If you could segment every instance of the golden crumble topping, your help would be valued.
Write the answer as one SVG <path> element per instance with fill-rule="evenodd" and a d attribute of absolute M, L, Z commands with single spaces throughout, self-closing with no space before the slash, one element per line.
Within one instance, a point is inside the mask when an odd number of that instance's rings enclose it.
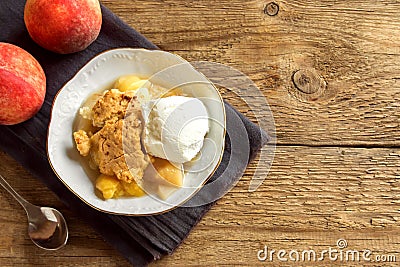
<path fill-rule="evenodd" d="M 96 103 L 92 109 L 93 126 L 101 127 L 96 133 L 91 136 L 82 129 L 74 133 L 74 137 L 78 151 L 82 156 L 86 156 L 90 155 L 92 161 L 99 169 L 100 173 L 111 176 L 116 176 L 119 180 L 129 183 L 134 181 L 139 182 L 143 177 L 144 171 L 148 164 L 148 158 L 143 152 L 141 146 L 140 137 L 142 132 L 141 113 L 140 107 L 134 95 L 129 92 L 121 92 L 115 88 L 106 92 Z M 129 133 L 123 137 L 124 124 Z M 124 150 L 123 143 L 123 139 L 130 146 Z M 131 100 L 130 112 L 126 115 L 126 110 Z M 128 160 L 129 166 L 127 165 Z"/>

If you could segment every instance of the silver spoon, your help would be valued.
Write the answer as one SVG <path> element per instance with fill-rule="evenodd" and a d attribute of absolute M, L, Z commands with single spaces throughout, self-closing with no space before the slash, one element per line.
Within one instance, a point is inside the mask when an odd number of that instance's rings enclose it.
<path fill-rule="evenodd" d="M 68 230 L 66 222 L 62 214 L 58 210 L 47 207 L 39 207 L 32 204 L 27 201 L 16 192 L 6 181 L 2 175 L 0 175 L 0 183 L 23 207 L 27 214 L 29 225 L 28 230 L 28 234 L 33 243 L 39 247 L 46 250 L 56 250 L 61 248 L 67 243 L 68 237 Z"/>

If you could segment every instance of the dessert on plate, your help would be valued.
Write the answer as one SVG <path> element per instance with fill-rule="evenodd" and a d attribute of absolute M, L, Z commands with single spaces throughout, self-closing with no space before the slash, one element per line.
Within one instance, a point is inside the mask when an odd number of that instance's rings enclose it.
<path fill-rule="evenodd" d="M 126 197 L 139 197 L 149 193 L 154 193 L 164 199 L 183 185 L 184 173 L 183 164 L 192 161 L 198 154 L 203 145 L 203 141 L 209 129 L 207 110 L 201 100 L 183 95 L 179 89 L 170 90 L 167 93 L 165 89 L 135 75 L 127 75 L 119 78 L 115 83 L 112 88 L 92 95 L 80 109 L 78 116 L 78 126 L 73 135 L 77 149 L 81 156 L 85 157 L 92 169 L 98 170 L 98 177 L 95 182 L 95 186 L 103 199 Z"/>

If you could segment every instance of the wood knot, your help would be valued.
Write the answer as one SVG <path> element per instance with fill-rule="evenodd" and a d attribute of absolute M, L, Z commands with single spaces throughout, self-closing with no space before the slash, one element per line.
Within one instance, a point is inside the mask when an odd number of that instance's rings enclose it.
<path fill-rule="evenodd" d="M 278 4 L 274 2 L 271 2 L 267 4 L 264 9 L 264 14 L 266 14 L 270 16 L 274 16 L 278 14 L 279 10 L 279 6 Z"/>
<path fill-rule="evenodd" d="M 292 80 L 296 89 L 306 94 L 314 94 L 318 92 L 322 92 L 326 87 L 326 83 L 324 79 L 314 70 L 307 69 L 305 70 L 299 70 L 295 71 L 292 77 Z"/>

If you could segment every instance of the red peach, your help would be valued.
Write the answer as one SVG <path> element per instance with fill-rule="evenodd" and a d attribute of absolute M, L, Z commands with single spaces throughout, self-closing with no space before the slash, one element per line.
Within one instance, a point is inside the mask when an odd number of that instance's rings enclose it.
<path fill-rule="evenodd" d="M 93 0 L 27 0 L 24 11 L 24 19 L 26 27 L 32 39 L 38 44 L 44 48 L 57 53 L 63 54 L 67 54 L 81 51 L 88 47 L 98 36 L 101 28 L 102 20 L 102 15 L 99 0 Z"/>
<path fill-rule="evenodd" d="M 46 91 L 46 79 L 44 71 L 38 62 L 33 56 L 23 49 L 17 46 L 11 44 L 0 42 L 0 124 L 7 125 L 11 125 L 19 123 L 29 119 L 37 113 L 41 107 L 43 103 Z"/>

